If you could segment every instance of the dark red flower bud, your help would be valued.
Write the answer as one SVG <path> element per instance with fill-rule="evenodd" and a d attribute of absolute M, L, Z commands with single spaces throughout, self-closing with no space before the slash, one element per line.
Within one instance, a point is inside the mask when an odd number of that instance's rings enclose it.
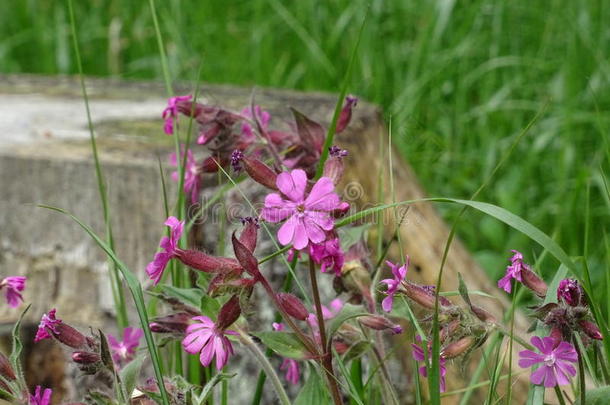
<path fill-rule="evenodd" d="M 88 341 L 84 335 L 74 328 L 62 322 L 55 325 L 55 327 L 58 333 L 53 333 L 53 335 L 58 341 L 67 346 L 71 347 L 75 349 L 80 349 L 86 346 Z"/>
<path fill-rule="evenodd" d="M 389 329 L 395 334 L 400 334 L 403 330 L 401 326 L 392 322 L 388 319 L 382 316 L 374 315 L 358 317 L 359 322 L 365 326 L 372 329 L 377 330 L 384 330 Z"/>
<path fill-rule="evenodd" d="M 257 279 L 260 275 L 258 268 L 258 262 L 249 249 L 241 242 L 236 238 L 235 233 L 233 233 L 232 238 L 232 242 L 236 258 L 243 268 L 251 275 Z"/>
<path fill-rule="evenodd" d="M 284 311 L 289 315 L 299 320 L 304 320 L 308 317 L 309 313 L 304 305 L 297 297 L 292 294 L 288 293 L 278 293 L 277 295 L 278 301 Z"/>
<path fill-rule="evenodd" d="M 4 354 L 0 353 L 0 375 L 6 379 L 9 380 L 14 380 L 17 378 L 16 377 L 9 360 Z"/>
<path fill-rule="evenodd" d="M 298 134 L 303 146 L 310 152 L 314 152 L 318 154 L 322 152 L 322 147 L 326 136 L 324 128 L 318 123 L 310 119 L 303 114 L 293 108 L 291 108 L 297 127 Z"/>
<path fill-rule="evenodd" d="M 336 131 L 337 134 L 342 132 L 346 128 L 350 122 L 352 117 L 352 110 L 357 104 L 358 99 L 354 96 L 348 95 L 345 100 L 345 103 L 341 111 L 339 118 L 337 122 Z"/>
<path fill-rule="evenodd" d="M 408 281 L 404 281 L 401 285 L 403 290 L 400 290 L 406 294 L 410 299 L 422 306 L 428 309 L 434 309 L 435 305 L 435 299 L 434 286 L 421 286 Z M 440 296 L 438 297 L 440 306 L 450 307 L 453 304 L 447 298 Z"/>
<path fill-rule="evenodd" d="M 159 333 L 175 333 L 179 334 L 184 333 L 186 329 L 190 322 L 192 315 L 186 312 L 181 312 L 159 317 L 155 317 L 149 325 L 152 332 Z"/>
<path fill-rule="evenodd" d="M 258 219 L 249 217 L 241 219 L 245 226 L 240 236 L 239 241 L 245 246 L 252 252 L 255 250 L 257 242 L 257 235 L 259 226 L 258 223 Z"/>
<path fill-rule="evenodd" d="M 593 322 L 585 320 L 580 320 L 579 325 L 581 328 L 590 338 L 598 340 L 602 340 L 604 338 L 603 337 L 600 330 L 597 325 Z"/>
<path fill-rule="evenodd" d="M 550 332 L 549 337 L 553 338 L 554 342 L 555 342 L 554 347 L 558 346 L 561 341 L 563 341 L 563 336 L 562 332 L 559 328 L 555 327 L 552 327 Z"/>
<path fill-rule="evenodd" d="M 577 280 L 568 278 L 561 280 L 557 289 L 557 300 L 561 302 L 562 301 L 571 306 L 576 306 L 580 305 L 582 300 L 584 296 L 584 292 L 579 284 Z"/>
<path fill-rule="evenodd" d="M 440 331 L 440 335 L 439 338 L 441 342 L 443 342 L 449 338 L 452 337 L 453 333 L 460 327 L 460 320 L 456 319 L 443 326 Z"/>
<path fill-rule="evenodd" d="M 546 297 L 547 290 L 547 286 L 545 282 L 533 272 L 527 268 L 523 268 L 521 272 L 522 282 L 525 286 L 531 290 L 537 295 L 542 298 Z"/>
<path fill-rule="evenodd" d="M 201 172 L 206 173 L 216 173 L 219 169 L 219 165 L 224 168 L 230 161 L 230 159 L 226 157 L 214 156 L 210 156 L 203 160 L 200 167 L 201 168 Z"/>
<path fill-rule="evenodd" d="M 216 257 L 208 255 L 200 251 L 194 250 L 177 250 L 177 258 L 186 265 L 196 270 L 210 273 L 211 272 L 221 272 L 237 270 L 241 267 L 238 262 L 233 259 L 228 258 Z"/>
<path fill-rule="evenodd" d="M 73 353 L 72 354 L 72 359 L 75 363 L 88 365 L 89 364 L 93 364 L 99 362 L 101 359 L 100 355 L 96 353 L 90 352 L 81 351 L 77 351 Z"/>
<path fill-rule="evenodd" d="M 478 319 L 484 322 L 494 323 L 498 320 L 490 313 L 484 309 L 480 307 L 475 305 L 471 305 L 471 309 L 473 313 L 477 316 Z"/>
<path fill-rule="evenodd" d="M 441 350 L 441 357 L 448 359 L 454 358 L 464 353 L 472 347 L 476 341 L 475 337 L 470 336 L 466 336 L 454 342 L 449 344 Z"/>
<path fill-rule="evenodd" d="M 241 314 L 241 309 L 239 301 L 239 297 L 237 295 L 233 295 L 221 308 L 219 312 L 218 319 L 216 325 L 219 330 L 223 331 L 237 320 Z"/>
<path fill-rule="evenodd" d="M 277 190 L 276 182 L 277 174 L 268 166 L 264 163 L 257 159 L 249 157 L 244 157 L 240 160 L 245 170 L 251 178 L 260 184 L 268 188 L 273 190 Z"/>

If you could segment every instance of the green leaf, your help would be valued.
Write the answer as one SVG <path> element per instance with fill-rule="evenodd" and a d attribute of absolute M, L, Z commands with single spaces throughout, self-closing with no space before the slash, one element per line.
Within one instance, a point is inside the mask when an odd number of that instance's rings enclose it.
<path fill-rule="evenodd" d="M 31 306 L 30 303 L 23 311 L 17 321 L 14 325 L 12 331 L 12 351 L 9 357 L 9 361 L 21 385 L 23 385 L 23 373 L 22 371 L 20 357 L 23 347 L 20 337 L 20 328 L 23 318 Z"/>
<path fill-rule="evenodd" d="M 172 286 L 172 285 L 163 284 L 159 286 L 162 292 L 162 293 L 167 295 L 178 300 L 184 304 L 195 308 L 199 308 L 201 300 L 203 293 L 200 289 L 190 288 L 181 288 Z"/>
<path fill-rule="evenodd" d="M 213 298 L 207 295 L 202 295 L 200 302 L 200 306 L 202 313 L 212 319 L 216 319 L 218 315 L 221 305 L 218 299 Z"/>
<path fill-rule="evenodd" d="M 339 229 L 339 234 L 341 243 L 341 247 L 345 252 L 352 246 L 360 241 L 364 239 L 364 235 L 371 225 L 369 224 L 362 224 L 362 225 L 343 228 Z"/>
<path fill-rule="evenodd" d="M 469 307 L 473 307 L 469 297 L 468 289 L 466 285 L 460 272 L 458 272 L 458 276 L 459 284 L 458 290 L 461 296 L 461 297 L 464 301 Z"/>
<path fill-rule="evenodd" d="M 607 405 L 609 401 L 610 397 L 610 386 L 604 386 L 604 387 L 588 390 L 586 392 L 586 396 L 585 405 Z M 580 399 L 581 398 L 577 398 L 574 405 L 582 405 Z"/>
<path fill-rule="evenodd" d="M 332 404 L 332 400 L 324 382 L 315 369 L 312 368 L 309 377 L 304 385 L 301 389 L 297 397 L 293 403 L 293 405 L 325 405 Z"/>
<path fill-rule="evenodd" d="M 132 393 L 135 389 L 140 372 L 145 359 L 145 355 L 140 355 L 130 362 L 124 366 L 120 373 L 120 380 L 124 390 L 127 394 L 127 398 L 131 398 Z"/>
<path fill-rule="evenodd" d="M 365 354 L 372 346 L 369 341 L 360 341 L 350 346 L 348 350 L 343 354 L 343 362 L 348 363 L 348 362 L 358 358 Z"/>
<path fill-rule="evenodd" d="M 289 332 L 266 331 L 252 334 L 257 337 L 268 347 L 281 356 L 299 360 L 307 359 L 308 353 L 305 347 L 303 346 L 294 333 Z"/>
<path fill-rule="evenodd" d="M 211 380 L 208 381 L 201 391 L 201 392 L 194 400 L 194 404 L 203 405 L 206 401 L 212 392 L 212 389 L 220 382 L 224 380 L 230 379 L 238 374 L 232 374 L 220 373 L 213 376 Z"/>

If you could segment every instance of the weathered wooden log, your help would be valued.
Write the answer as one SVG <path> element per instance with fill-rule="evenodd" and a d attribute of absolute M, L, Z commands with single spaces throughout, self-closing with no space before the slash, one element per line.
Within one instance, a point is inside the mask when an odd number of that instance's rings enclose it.
<path fill-rule="evenodd" d="M 102 234 L 104 227 L 88 136 L 84 106 L 76 80 L 72 78 L 47 78 L 32 76 L 2 76 L 0 80 L 0 210 L 0 275 L 27 275 L 29 279 L 24 300 L 34 303 L 25 320 L 35 324 L 43 312 L 55 306 L 66 321 L 83 326 L 109 327 L 114 314 L 107 276 L 107 261 L 97 246 L 72 222 L 35 205 L 46 204 L 66 208 Z M 118 256 L 142 276 L 144 267 L 154 254 L 162 230 L 163 202 L 157 159 L 165 160 L 172 148 L 170 139 L 162 134 L 160 113 L 164 107 L 163 88 L 159 83 L 134 83 L 112 80 L 87 79 L 101 160 L 107 181 Z M 366 103 L 359 103 L 348 131 L 337 137 L 337 143 L 350 151 L 342 190 L 354 205 L 360 207 L 378 202 L 380 182 L 387 202 L 390 202 L 387 151 L 380 151 L 380 145 L 387 145 L 387 132 L 378 108 Z M 427 284 L 435 283 L 448 233 L 447 227 L 430 202 L 410 205 L 400 230 L 404 251 L 411 257 L 412 267 L 409 277 Z M 457 290 L 457 271 L 461 272 L 471 289 L 481 290 L 493 295 L 496 299 L 485 299 L 484 305 L 499 317 L 508 309 L 508 301 L 459 241 L 455 240 L 450 249 L 443 280 L 443 289 Z M 329 122 L 335 101 L 333 95 L 277 90 L 257 89 L 255 93 L 256 103 L 265 107 L 278 120 L 289 121 L 289 105 L 322 122 Z M 231 87 L 205 85 L 200 92 L 206 102 L 237 111 L 250 104 L 251 90 Z M 397 201 L 422 198 L 425 194 L 409 164 L 395 155 L 393 171 Z M 6 337 L 8 326 L 18 317 L 18 312 L 0 305 L 0 322 Z M 394 211 L 386 211 L 385 239 L 391 241 L 395 228 Z M 469 378 L 455 374 L 449 381 L 449 389 L 462 387 Z M 521 333 L 528 327 L 525 318 L 518 313 L 515 319 L 517 332 Z M 512 392 L 516 402 L 521 402 L 526 389 L 516 389 Z M 405 371 L 413 369 L 408 356 L 402 356 Z M 177 86 L 178 94 L 192 92 L 188 86 Z M 31 385 L 43 382 L 45 377 L 32 377 Z M 218 241 L 203 239 L 203 245 L 213 246 Z M 395 244 L 389 254 L 395 258 L 399 257 Z M 516 383 L 523 387 L 524 379 Z"/>

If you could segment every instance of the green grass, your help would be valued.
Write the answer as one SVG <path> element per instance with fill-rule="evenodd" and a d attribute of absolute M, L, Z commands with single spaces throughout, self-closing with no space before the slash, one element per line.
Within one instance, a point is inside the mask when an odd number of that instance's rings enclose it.
<path fill-rule="evenodd" d="M 541 108 L 548 103 L 545 113 L 519 145 L 512 158 L 479 197 L 514 212 L 553 236 L 570 255 L 583 254 L 585 226 L 589 223 L 588 259 L 593 285 L 602 286 L 609 261 L 603 234 L 609 223 L 610 202 L 600 170 L 609 171 L 610 79 L 610 7 L 601 0 L 525 2 L 474 0 L 465 5 L 455 1 L 345 0 L 283 2 L 279 0 L 220 1 L 168 0 L 157 4 L 172 79 L 192 80 L 201 65 L 201 80 L 252 86 L 269 86 L 338 91 L 368 3 L 372 4 L 348 90 L 380 104 L 392 118 L 394 142 L 415 169 L 429 195 L 462 198 L 470 196 L 494 168 L 506 148 Z M 163 78 L 151 14 L 146 1 L 93 0 L 79 3 L 76 9 L 84 73 L 92 75 L 142 79 Z M 66 2 L 26 0 L 2 8 L 0 15 L 0 72 L 77 73 L 71 50 Z M 542 251 L 525 237 L 490 218 L 471 211 L 461 223 L 458 234 L 495 278 L 504 269 L 510 248 L 522 249 L 529 259 Z M 557 262 L 541 261 L 548 280 Z M 585 214 L 588 182 L 591 186 L 589 219 Z M 450 219 L 456 210 L 442 206 L 443 213 Z"/>

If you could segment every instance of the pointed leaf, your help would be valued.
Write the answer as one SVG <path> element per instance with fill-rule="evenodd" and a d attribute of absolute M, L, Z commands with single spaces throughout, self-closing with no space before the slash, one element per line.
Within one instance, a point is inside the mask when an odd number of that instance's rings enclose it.
<path fill-rule="evenodd" d="M 143 364 L 145 359 L 145 355 L 137 356 L 137 357 L 123 367 L 123 368 L 120 372 L 120 380 L 126 393 L 128 398 L 131 398 L 132 393 L 134 390 Z"/>
<path fill-rule="evenodd" d="M 266 331 L 252 334 L 259 338 L 265 345 L 278 354 L 284 357 L 300 360 L 308 358 L 309 354 L 306 349 L 297 338 L 295 334 L 290 332 Z"/>

